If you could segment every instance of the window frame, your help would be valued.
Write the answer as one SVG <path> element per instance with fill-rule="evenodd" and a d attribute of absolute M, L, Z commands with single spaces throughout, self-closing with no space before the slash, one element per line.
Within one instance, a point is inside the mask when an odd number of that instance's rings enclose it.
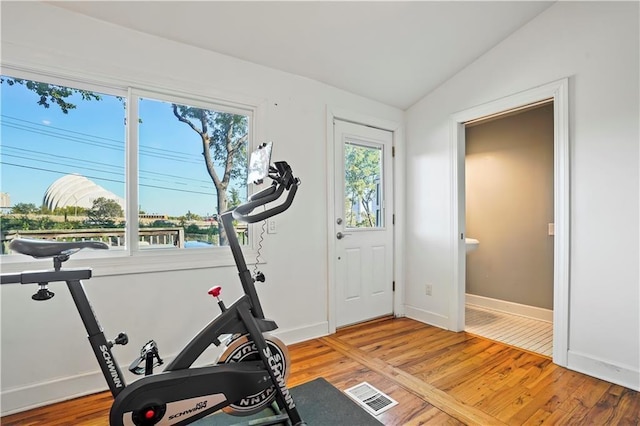
<path fill-rule="evenodd" d="M 176 271 L 180 270 L 232 266 L 236 265 L 228 246 L 189 249 L 179 248 L 139 249 L 138 198 L 139 185 L 138 170 L 139 153 L 138 126 L 128 123 L 138 123 L 138 98 L 144 98 L 187 105 L 211 110 L 235 113 L 249 116 L 248 153 L 256 147 L 258 122 L 264 107 L 262 102 L 235 101 L 228 99 L 221 99 L 187 93 L 181 90 L 158 89 L 153 87 L 141 87 L 133 83 L 117 85 L 88 79 L 32 70 L 3 66 L 1 74 L 5 76 L 36 81 L 78 89 L 99 92 L 103 94 L 121 97 L 126 100 L 125 149 L 125 197 L 126 202 L 125 215 L 125 248 L 121 250 L 98 251 L 84 250 L 77 253 L 64 265 L 68 267 L 82 267 L 91 266 L 95 275 L 110 276 L 135 273 Z M 21 254 L 8 254 L 0 256 L 0 262 L 3 272 L 20 272 L 27 269 L 50 268 L 50 259 L 37 260 Z M 249 237 L 248 244 L 241 247 L 248 264 L 256 262 L 264 263 L 264 257 L 256 250 L 261 224 L 249 224 Z M 256 190 L 249 185 L 247 196 Z"/>

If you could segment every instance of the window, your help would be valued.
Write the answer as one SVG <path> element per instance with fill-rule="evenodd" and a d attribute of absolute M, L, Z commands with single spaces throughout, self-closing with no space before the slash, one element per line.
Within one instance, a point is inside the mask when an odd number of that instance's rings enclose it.
<path fill-rule="evenodd" d="M 6 253 L 10 239 L 21 237 L 66 240 L 92 239 L 107 242 L 113 249 L 126 250 L 127 244 L 146 253 L 158 248 L 174 250 L 211 247 L 226 244 L 226 237 L 216 215 L 242 203 L 247 197 L 246 175 L 247 155 L 251 139 L 252 111 L 199 101 L 135 91 L 115 90 L 109 94 L 91 87 L 47 83 L 2 76 L 2 134 L 0 160 L 2 167 L 2 180 L 0 184 L 2 215 L 2 254 Z M 236 231 L 242 245 L 248 242 L 248 228 L 239 223 Z M 125 119 L 127 111 L 136 128 L 126 128 Z M 125 168 L 127 152 L 136 156 L 129 159 L 130 169 Z M 132 149 L 125 144 L 127 130 L 130 135 Z M 125 218 L 136 214 L 137 218 L 128 225 Z"/>
<path fill-rule="evenodd" d="M 352 142 L 346 142 L 344 147 L 345 183 L 345 202 L 346 228 L 377 228 L 384 227 L 381 211 L 382 201 L 381 187 L 382 165 L 382 146 L 367 146 Z"/>
<path fill-rule="evenodd" d="M 2 76 L 1 164 L 2 220 L 2 253 L 6 253 L 8 241 L 17 237 L 53 239 L 76 239 L 91 238 L 107 240 L 113 237 L 114 245 L 124 244 L 124 234 L 115 229 L 124 229 L 125 147 L 125 99 L 110 94 Z"/>
<path fill-rule="evenodd" d="M 246 200 L 247 152 L 250 119 L 249 115 L 202 107 L 198 107 L 146 98 L 139 98 L 139 201 L 141 249 L 163 243 L 188 248 L 227 245 L 222 224 L 217 221 L 217 213 L 226 211 Z M 181 231 L 167 241 L 157 238 L 162 227 L 168 233 Z M 241 224 L 237 228 L 240 241 L 246 241 L 247 227 Z M 155 234 L 149 232 L 155 228 Z"/>

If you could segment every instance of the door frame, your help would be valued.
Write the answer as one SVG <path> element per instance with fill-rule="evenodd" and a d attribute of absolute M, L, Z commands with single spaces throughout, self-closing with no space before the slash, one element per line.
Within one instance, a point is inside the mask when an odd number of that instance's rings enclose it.
<path fill-rule="evenodd" d="M 335 248 L 336 240 L 333 232 L 335 211 L 334 207 L 335 193 L 335 145 L 333 125 L 334 120 L 340 120 L 393 132 L 392 145 L 396 155 L 392 157 L 393 189 L 392 199 L 394 208 L 392 214 L 395 214 L 395 223 L 392 228 L 393 234 L 393 279 L 395 283 L 395 290 L 393 296 L 393 303 L 394 317 L 404 316 L 403 298 L 405 270 L 404 240 L 405 230 L 404 226 L 405 204 L 405 177 L 404 172 L 399 172 L 405 170 L 405 151 L 403 127 L 401 122 L 379 118 L 356 112 L 327 105 L 326 114 L 326 134 L 327 162 L 326 166 L 327 174 L 327 226 L 326 230 L 327 240 L 327 309 L 328 333 L 333 334 L 336 330 L 336 311 L 337 307 L 335 275 L 336 271 Z"/>
<path fill-rule="evenodd" d="M 569 117 L 568 92 L 569 80 L 565 78 L 462 111 L 451 116 L 450 120 L 452 175 L 452 215 L 453 281 L 452 296 L 450 300 L 450 329 L 463 332 L 465 325 L 465 291 L 466 285 L 465 212 L 465 123 L 475 120 L 517 109 L 542 101 L 552 99 L 554 104 L 554 281 L 553 336 L 553 362 L 566 367 L 568 360 L 569 315 L 570 229 L 570 182 Z"/>

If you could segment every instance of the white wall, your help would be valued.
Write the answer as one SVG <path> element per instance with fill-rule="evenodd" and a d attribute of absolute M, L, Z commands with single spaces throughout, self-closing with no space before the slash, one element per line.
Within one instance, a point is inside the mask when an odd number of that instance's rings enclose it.
<path fill-rule="evenodd" d="M 571 144 L 571 244 L 570 367 L 638 389 L 640 353 L 638 243 L 638 137 L 638 3 L 558 3 L 406 112 L 409 144 L 407 148 L 408 240 L 406 311 L 410 316 L 443 326 L 448 324 L 449 297 L 452 288 L 450 114 L 558 79 L 570 76 Z M 265 112 L 258 123 L 265 138 L 276 143 L 276 155 L 288 160 L 304 181 L 294 206 L 278 220 L 278 234 L 268 236 L 263 268 L 270 282 L 259 290 L 267 315 L 276 320 L 288 342 L 310 338 L 327 332 L 327 252 L 325 112 L 326 105 L 385 120 L 402 121 L 404 115 L 398 110 L 303 78 L 109 25 L 40 3 L 2 2 L 2 63 L 26 66 L 58 73 L 146 85 L 160 89 L 262 102 Z M 32 302 L 32 288 L 1 286 L 2 414 L 105 388 L 78 317 L 62 284 L 51 286 L 57 297 L 45 304 Z M 102 325 L 110 337 L 127 330 L 132 343 L 115 351 L 122 365 L 131 361 L 148 338 L 156 338 L 162 353 L 168 358 L 218 310 L 205 293 L 212 284 L 224 284 L 228 302 L 239 294 L 236 274 L 232 268 L 211 268 L 186 271 L 96 277 L 86 287 Z M 433 297 L 424 296 L 424 283 L 433 284 Z M 298 238 L 304 228 L 306 239 Z"/>
<path fill-rule="evenodd" d="M 71 76 L 194 94 L 259 104 L 258 133 L 266 140 L 274 141 L 274 159 L 287 159 L 303 183 L 292 208 L 278 218 L 278 233 L 267 235 L 263 253 L 268 263 L 260 268 L 267 275 L 268 283 L 258 288 L 266 316 L 278 321 L 280 335 L 288 343 L 327 334 L 327 203 L 326 113 L 327 105 L 364 116 L 401 123 L 404 119 L 402 111 L 307 79 L 96 21 L 49 5 L 32 2 L 2 2 L 2 64 L 27 67 Z M 77 313 L 63 284 L 52 284 L 56 297 L 46 303 L 35 303 L 29 298 L 35 290 L 29 286 L 1 286 L 2 414 L 106 388 Z M 95 277 L 85 287 L 109 339 L 124 330 L 129 334 L 130 345 L 115 348 L 115 355 L 124 367 L 138 355 L 141 346 L 151 337 L 157 341 L 162 355 L 169 359 L 178 352 L 180 347 L 218 312 L 217 304 L 205 293 L 213 284 L 223 285 L 228 305 L 240 294 L 238 278 L 233 267 L 109 276 Z"/>
<path fill-rule="evenodd" d="M 407 206 L 407 269 L 406 314 L 445 327 L 449 324 L 449 305 L 453 287 L 452 220 L 452 166 L 449 119 L 454 113 L 569 76 L 571 191 L 569 368 L 640 390 L 639 245 L 639 3 L 587 2 L 558 2 L 408 110 L 406 114 L 407 144 L 407 199 L 414 201 Z M 433 297 L 424 296 L 425 283 L 433 284 Z"/>

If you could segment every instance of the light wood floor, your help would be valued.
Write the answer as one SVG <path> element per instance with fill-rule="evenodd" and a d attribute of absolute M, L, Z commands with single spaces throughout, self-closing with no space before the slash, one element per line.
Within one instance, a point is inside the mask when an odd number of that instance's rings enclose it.
<path fill-rule="evenodd" d="M 378 419 L 386 425 L 539 425 L 543 424 L 578 425 L 640 425 L 640 393 L 556 366 L 547 358 L 465 333 L 453 333 L 404 318 L 381 320 L 344 329 L 333 335 L 290 346 L 292 369 L 289 383 L 292 387 L 322 376 L 342 391 L 365 380 L 398 401 L 399 405 L 382 414 Z M 1 418 L 2 426 L 17 425 L 106 425 L 111 398 L 107 392 Z"/>
<path fill-rule="evenodd" d="M 465 311 L 465 331 L 472 334 L 483 337 L 547 356 L 552 357 L 553 324 L 550 322 L 524 317 L 473 305 L 467 303 Z"/>

